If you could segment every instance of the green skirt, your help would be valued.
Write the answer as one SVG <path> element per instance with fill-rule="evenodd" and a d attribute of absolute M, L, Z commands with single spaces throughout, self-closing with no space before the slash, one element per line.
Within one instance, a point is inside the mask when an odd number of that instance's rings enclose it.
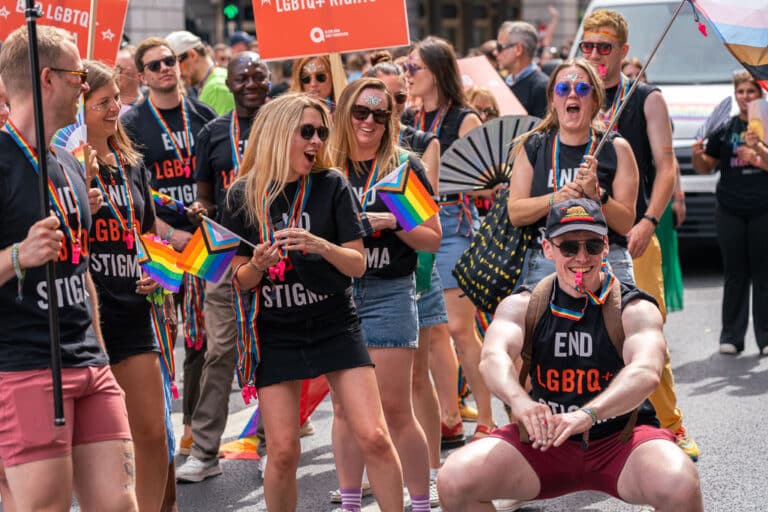
<path fill-rule="evenodd" d="M 670 202 L 661 218 L 655 232 L 661 246 L 665 299 L 667 311 L 670 312 L 678 311 L 683 309 L 683 283 L 678 251 L 678 241 L 677 234 L 674 224 L 674 216 L 672 208 L 672 203 Z"/>

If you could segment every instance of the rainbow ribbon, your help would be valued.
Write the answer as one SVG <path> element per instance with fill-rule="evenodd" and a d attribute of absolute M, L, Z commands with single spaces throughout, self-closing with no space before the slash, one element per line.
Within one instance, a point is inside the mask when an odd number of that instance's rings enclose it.
<path fill-rule="evenodd" d="M 191 173 L 190 167 L 191 157 L 192 134 L 190 130 L 190 124 L 189 115 L 186 106 L 186 101 L 182 96 L 181 105 L 181 110 L 183 123 L 183 127 L 186 137 L 185 145 L 187 150 L 187 155 L 186 159 L 183 157 L 180 146 L 176 140 L 168 124 L 163 116 L 152 101 L 151 97 L 147 97 L 147 101 L 150 110 L 153 116 L 167 136 L 173 146 L 174 152 L 178 160 L 184 164 L 185 177 L 189 178 Z"/>
<path fill-rule="evenodd" d="M 312 174 L 301 177 L 292 201 L 290 208 L 290 214 L 288 227 L 298 227 L 300 220 L 305 208 L 310 194 L 312 183 Z M 269 207 L 270 201 L 267 199 L 275 196 L 274 191 L 271 191 L 262 201 L 264 216 L 260 223 L 261 225 L 260 233 L 261 243 L 269 242 L 274 243 L 275 239 L 274 230 L 269 213 Z M 281 248 L 279 252 L 281 258 L 287 257 L 287 251 Z"/>
<path fill-rule="evenodd" d="M 439 137 L 442 126 L 448 112 L 453 104 L 453 100 L 449 100 L 445 105 L 441 106 L 431 124 L 429 129 L 429 133 L 432 133 L 438 137 Z M 426 113 L 423 108 L 419 110 L 414 119 L 414 126 L 420 130 L 425 132 Z"/>
<path fill-rule="evenodd" d="M 191 274 L 185 274 L 184 285 L 184 300 L 183 304 L 184 320 L 184 335 L 187 346 L 197 351 L 202 350 L 206 334 L 205 330 L 203 309 L 205 289 L 203 280 L 198 277 Z"/>
<path fill-rule="evenodd" d="M 377 159 L 377 157 L 375 157 L 372 163 L 370 172 L 366 181 L 365 187 L 359 199 L 362 211 L 366 211 L 368 199 L 372 192 L 373 186 L 377 181 L 379 170 Z M 350 166 L 348 162 L 346 173 L 346 177 L 349 178 L 350 172 Z"/>
<path fill-rule="evenodd" d="M 239 122 L 236 111 L 233 109 L 230 124 L 230 146 L 232 158 L 232 166 L 235 176 L 238 174 L 242 163 L 242 156 L 239 150 L 240 131 Z"/>
<path fill-rule="evenodd" d="M 126 217 L 122 216 L 119 206 L 109 193 L 100 172 L 95 175 L 96 182 L 98 187 L 101 191 L 109 209 L 112 214 L 117 221 L 124 234 L 123 237 L 129 250 L 133 250 L 134 236 L 134 225 L 136 224 L 135 213 L 135 208 L 130 185 L 124 170 L 124 164 L 121 153 L 114 145 L 110 143 L 110 150 L 115 158 L 116 164 L 116 169 L 121 181 L 119 185 L 123 191 L 123 196 L 126 200 Z"/>
<path fill-rule="evenodd" d="M 552 153 L 553 185 L 553 189 L 556 193 L 560 189 L 561 173 L 559 157 L 560 147 L 560 142 L 559 131 L 555 133 L 553 142 Z M 589 134 L 589 141 L 585 149 L 584 155 L 580 163 L 584 163 L 586 156 L 591 156 L 596 148 L 597 144 L 597 137 L 590 127 Z"/>

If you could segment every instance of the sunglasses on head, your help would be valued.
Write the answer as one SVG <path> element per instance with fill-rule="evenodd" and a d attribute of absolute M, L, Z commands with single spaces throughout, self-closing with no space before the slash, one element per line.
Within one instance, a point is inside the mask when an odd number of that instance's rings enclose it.
<path fill-rule="evenodd" d="M 573 83 L 569 81 L 560 81 L 555 86 L 554 91 L 557 96 L 566 97 L 570 94 L 573 89 L 576 95 L 582 98 L 588 96 L 592 90 L 592 86 L 586 82 L 579 82 Z"/>
<path fill-rule="evenodd" d="M 583 54 L 588 54 L 597 49 L 598 54 L 603 55 L 607 55 L 611 53 L 613 47 L 613 43 L 601 42 L 596 43 L 594 42 L 585 42 L 583 41 L 578 44 L 580 49 Z"/>
<path fill-rule="evenodd" d="M 413 75 L 417 74 L 417 73 L 426 68 L 423 66 L 421 66 L 407 62 L 403 64 L 403 68 L 406 74 Z"/>
<path fill-rule="evenodd" d="M 578 254 L 578 253 L 582 244 L 589 255 L 598 255 L 602 253 L 605 247 L 605 243 L 603 239 L 590 239 L 588 240 L 567 240 L 560 243 L 559 245 L 551 242 L 561 253 L 565 257 L 572 257 Z"/>
<path fill-rule="evenodd" d="M 313 74 L 301 75 L 300 79 L 303 85 L 308 85 L 311 81 L 313 75 L 318 83 L 325 83 L 328 79 L 328 75 L 325 73 L 316 73 L 318 74 Z"/>
<path fill-rule="evenodd" d="M 388 123 L 390 119 L 391 111 L 382 109 L 373 110 L 367 107 L 359 105 L 352 105 L 351 112 L 352 117 L 359 121 L 366 121 L 371 114 L 375 123 L 384 125 Z"/>
<path fill-rule="evenodd" d="M 329 129 L 325 126 L 316 126 L 309 124 L 304 125 L 300 126 L 300 136 L 304 139 L 310 141 L 316 133 L 319 139 L 324 142 L 328 138 L 329 134 Z"/>
<path fill-rule="evenodd" d="M 51 67 L 51 71 L 64 73 L 69 74 L 75 76 L 79 79 L 81 84 L 85 84 L 87 80 L 88 74 L 88 70 L 84 68 L 83 70 L 71 70 L 59 68 L 55 68 Z"/>
<path fill-rule="evenodd" d="M 177 57 L 173 55 L 169 55 L 161 59 L 155 60 L 150 61 L 144 64 L 144 68 L 152 72 L 158 72 L 161 70 L 162 64 L 170 68 L 176 65 L 177 61 Z"/>
<path fill-rule="evenodd" d="M 405 103 L 407 100 L 407 94 L 403 92 L 400 92 L 394 95 L 394 99 L 396 103 L 401 105 Z"/>

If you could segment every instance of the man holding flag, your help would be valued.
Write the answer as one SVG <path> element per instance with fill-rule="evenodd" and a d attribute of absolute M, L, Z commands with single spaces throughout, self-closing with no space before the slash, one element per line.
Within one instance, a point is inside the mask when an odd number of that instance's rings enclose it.
<path fill-rule="evenodd" d="M 12 114 L 0 134 L 0 248 L 0 325 L 4 325 L 0 337 L 0 454 L 16 506 L 21 510 L 61 510 L 70 508 L 73 488 L 77 488 L 78 500 L 84 509 L 107 511 L 136 511 L 133 447 L 123 394 L 107 364 L 99 329 L 96 338 L 85 335 L 92 321 L 98 327 L 98 307 L 92 281 L 87 272 L 89 263 L 88 236 L 91 220 L 86 184 L 78 161 L 64 151 L 45 153 L 49 176 L 47 196 L 52 209 L 51 215 L 39 221 L 38 161 L 33 99 L 30 91 L 29 38 L 27 28 L 19 28 L 8 37 L 0 53 L 0 72 L 7 89 Z M 40 66 L 39 70 L 46 144 L 57 130 L 75 122 L 80 96 L 87 89 L 87 74 L 71 36 L 59 29 L 40 25 L 37 29 Z M 52 406 L 51 360 L 48 327 L 49 294 L 47 289 L 45 263 L 56 261 L 59 323 L 65 426 L 54 426 Z"/>

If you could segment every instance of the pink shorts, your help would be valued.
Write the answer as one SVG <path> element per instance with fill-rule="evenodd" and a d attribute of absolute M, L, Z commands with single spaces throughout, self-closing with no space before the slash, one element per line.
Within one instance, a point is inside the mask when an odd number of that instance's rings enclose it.
<path fill-rule="evenodd" d="M 0 372 L 0 458 L 6 467 L 35 461 L 71 455 L 72 446 L 111 440 L 131 440 L 124 395 L 108 366 L 101 367 L 63 368 L 62 375 L 64 409 L 66 424 L 60 428 L 53 425 L 53 408 L 52 379 L 50 369 L 9 372 Z"/>
<path fill-rule="evenodd" d="M 590 440 L 587 451 L 583 450 L 581 442 L 569 440 L 561 446 L 543 452 L 533 448 L 531 444 L 520 442 L 518 424 L 511 424 L 492 431 L 491 436 L 501 439 L 511 444 L 523 455 L 539 478 L 541 489 L 536 499 L 546 499 L 586 490 L 600 491 L 620 499 L 617 488 L 618 479 L 623 468 L 632 451 L 641 444 L 647 441 L 659 439 L 674 442 L 674 436 L 671 431 L 646 425 L 639 425 L 634 428 L 632 437 L 627 443 L 620 440 L 621 432 L 598 440 Z"/>

